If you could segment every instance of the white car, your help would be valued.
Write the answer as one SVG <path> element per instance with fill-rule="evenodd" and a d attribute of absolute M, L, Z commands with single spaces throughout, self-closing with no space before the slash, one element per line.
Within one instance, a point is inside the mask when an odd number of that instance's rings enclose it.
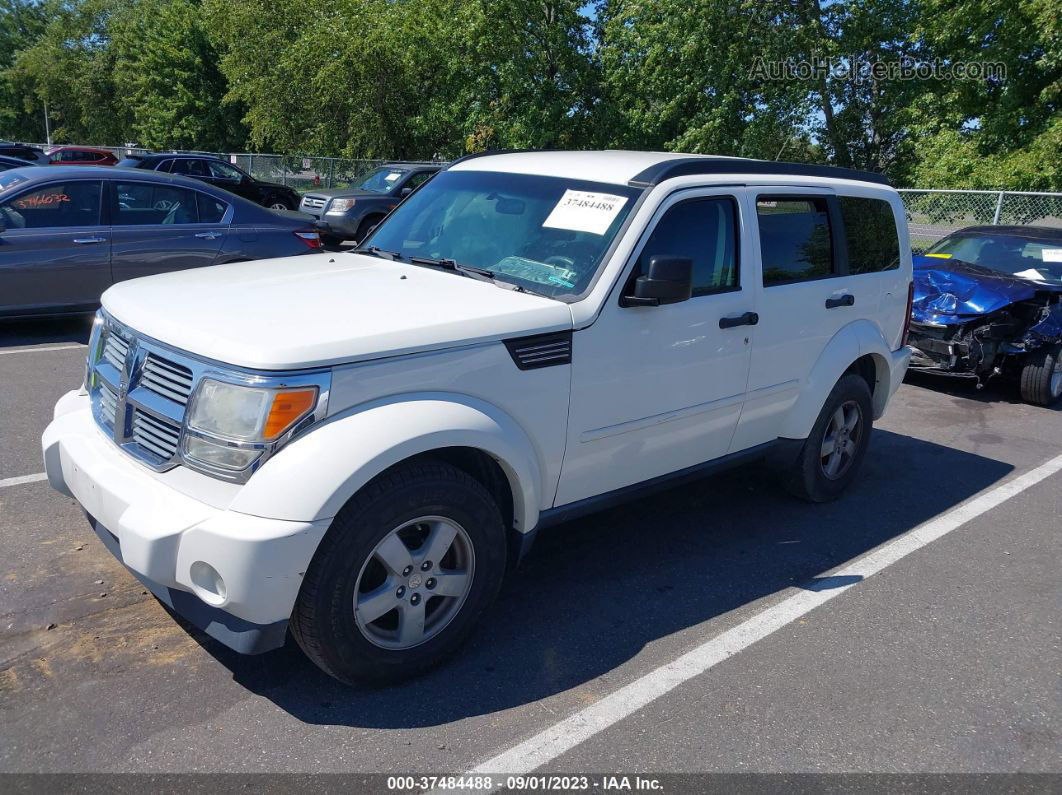
<path fill-rule="evenodd" d="M 832 168 L 715 157 L 633 152 L 514 152 L 459 159 L 400 205 L 357 251 L 313 260 L 275 259 L 167 274 L 122 283 L 106 291 L 91 339 L 84 386 L 62 397 L 42 440 L 48 477 L 54 488 L 80 501 L 103 543 L 159 597 L 209 634 L 242 653 L 280 647 L 288 629 L 315 664 L 342 681 L 400 679 L 433 665 L 459 645 L 496 596 L 503 578 L 542 527 L 726 466 L 768 458 L 793 494 L 818 502 L 836 497 L 855 479 L 873 428 L 903 378 L 911 354 L 905 343 L 913 270 L 901 198 L 880 176 Z"/>

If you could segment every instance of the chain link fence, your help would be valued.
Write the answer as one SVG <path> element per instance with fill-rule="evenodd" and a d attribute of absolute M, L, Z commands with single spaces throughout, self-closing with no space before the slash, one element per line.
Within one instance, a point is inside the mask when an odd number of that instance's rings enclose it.
<path fill-rule="evenodd" d="M 918 190 L 900 189 L 900 194 L 905 204 L 913 251 L 919 255 L 939 239 L 960 228 L 976 225 L 1036 225 L 1062 228 L 1062 193 L 1047 193 L 961 190 Z"/>
<path fill-rule="evenodd" d="M 1033 225 L 1062 227 L 1062 193 L 926 189 L 899 189 L 907 211 L 913 251 L 921 253 L 938 240 L 955 230 L 971 225 Z M 197 152 L 222 158 L 259 179 L 286 184 L 301 192 L 323 189 L 348 187 L 385 162 L 399 162 L 374 159 L 358 159 L 269 154 Z M 151 154 L 151 150 L 130 146 L 96 146 L 95 148 L 110 151 L 120 159 L 130 156 Z M 31 144 L 44 149 L 50 148 L 44 144 Z"/>
<path fill-rule="evenodd" d="M 406 162 L 410 161 L 324 157 L 306 157 L 298 155 L 259 154 L 253 153 L 228 153 L 180 150 L 184 153 L 208 155 L 221 158 L 259 179 L 288 185 L 301 192 L 306 192 L 314 189 L 345 188 L 357 182 L 375 168 L 385 163 Z M 92 146 L 91 148 L 112 152 L 118 159 L 134 156 L 152 154 L 153 150 L 132 146 Z M 46 150 L 52 147 L 46 144 L 29 144 Z"/>

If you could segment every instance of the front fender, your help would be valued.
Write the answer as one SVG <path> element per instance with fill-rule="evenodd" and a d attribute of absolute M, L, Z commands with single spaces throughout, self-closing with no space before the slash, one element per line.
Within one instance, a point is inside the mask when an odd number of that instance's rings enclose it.
<path fill-rule="evenodd" d="M 429 393 L 395 396 L 364 404 L 334 417 L 289 444 L 260 468 L 240 491 L 230 508 L 244 513 L 275 519 L 310 521 L 331 518 L 365 484 L 391 466 L 416 455 L 447 447 L 470 447 L 484 451 L 498 462 L 508 479 L 513 494 L 514 524 L 518 531 L 527 532 L 537 524 L 542 491 L 540 467 L 528 434 L 511 417 L 488 403 L 462 395 Z"/>
<path fill-rule="evenodd" d="M 802 388 L 800 397 L 789 413 L 779 435 L 783 438 L 804 439 L 808 436 L 830 392 L 843 374 L 856 360 L 865 355 L 871 355 L 875 364 L 874 412 L 875 420 L 882 415 L 889 398 L 900 382 L 893 378 L 890 363 L 893 359 L 879 327 L 870 321 L 863 319 L 852 322 L 838 331 L 823 350 Z"/>

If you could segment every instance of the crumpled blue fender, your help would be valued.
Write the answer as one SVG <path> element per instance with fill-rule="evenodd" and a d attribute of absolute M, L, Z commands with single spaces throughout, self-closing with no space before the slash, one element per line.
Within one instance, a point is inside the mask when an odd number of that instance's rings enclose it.
<path fill-rule="evenodd" d="M 1062 341 L 1062 302 L 1050 307 L 1046 317 L 1027 331 L 1022 340 L 1026 348 L 1031 350 L 1044 344 Z"/>

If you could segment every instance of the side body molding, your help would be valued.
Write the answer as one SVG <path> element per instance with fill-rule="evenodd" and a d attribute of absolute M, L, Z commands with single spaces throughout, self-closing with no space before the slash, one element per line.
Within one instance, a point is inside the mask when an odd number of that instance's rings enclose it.
<path fill-rule="evenodd" d="M 805 439 L 809 435 L 829 392 L 852 363 L 864 355 L 871 354 L 875 362 L 877 385 L 874 391 L 874 411 L 876 420 L 883 414 L 887 400 L 898 384 L 893 382 L 890 364 L 892 358 L 885 340 L 876 324 L 861 318 L 840 329 L 825 347 L 803 385 L 798 399 L 783 423 L 779 437 L 793 439 Z"/>
<path fill-rule="evenodd" d="M 506 475 L 513 493 L 515 530 L 528 533 L 537 523 L 542 491 L 541 470 L 533 443 L 520 425 L 495 406 L 468 396 L 444 393 L 421 393 L 393 396 L 363 404 L 328 419 L 285 447 L 282 453 L 269 460 L 240 491 L 229 509 L 262 517 L 300 521 L 312 521 L 332 518 L 349 498 L 373 478 L 391 466 L 414 455 L 446 447 L 467 447 L 479 449 L 494 458 Z"/>

